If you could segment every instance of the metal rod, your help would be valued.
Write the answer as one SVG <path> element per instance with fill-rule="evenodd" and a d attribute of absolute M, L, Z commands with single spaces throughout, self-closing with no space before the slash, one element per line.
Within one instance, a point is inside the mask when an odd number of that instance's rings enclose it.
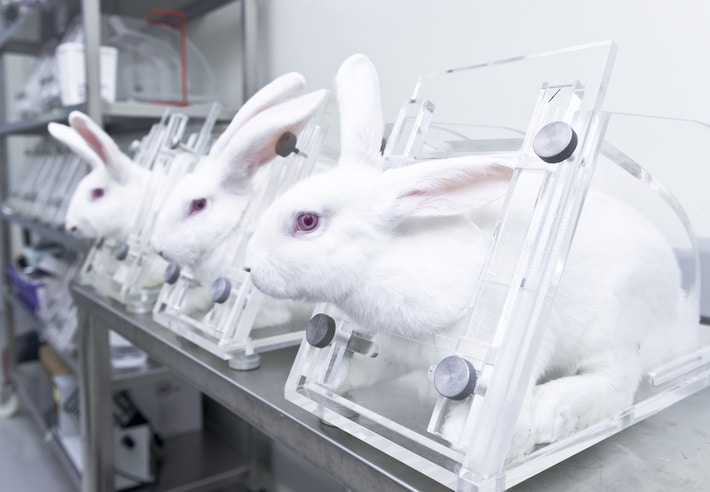
<path fill-rule="evenodd" d="M 100 86 L 100 61 L 101 29 L 100 2 L 93 0 L 82 0 L 82 7 L 84 34 L 85 56 L 86 84 L 86 112 L 98 125 L 103 126 L 101 106 Z"/>
<path fill-rule="evenodd" d="M 79 310 L 79 340 L 81 420 L 83 440 L 83 454 L 84 472 L 82 489 L 86 492 L 112 492 L 114 487 L 112 421 L 111 408 L 112 396 L 110 356 L 108 337 L 108 329 L 89 315 Z"/>

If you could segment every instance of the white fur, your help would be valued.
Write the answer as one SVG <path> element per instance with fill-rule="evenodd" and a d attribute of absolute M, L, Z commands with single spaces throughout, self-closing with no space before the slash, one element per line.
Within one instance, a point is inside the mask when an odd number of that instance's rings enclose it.
<path fill-rule="evenodd" d="M 170 192 L 156 220 L 151 246 L 162 256 L 191 270 L 196 280 L 207 285 L 224 273 L 227 263 L 234 257 L 236 245 L 242 231 L 238 228 L 243 215 L 257 188 L 265 185 L 261 166 L 274 158 L 276 141 L 286 132 L 298 134 L 325 99 L 326 91 L 321 90 L 283 101 L 304 87 L 305 82 L 300 74 L 290 73 L 278 78 L 255 94 L 239 111 L 207 155 L 197 165 L 195 171 L 183 177 Z M 207 200 L 205 210 L 190 214 L 190 204 L 197 199 Z M 284 316 L 278 315 L 273 319 L 281 320 Z"/>
<path fill-rule="evenodd" d="M 380 172 L 369 158 L 359 166 L 348 159 L 347 165 L 299 183 L 271 205 L 251 239 L 245 263 L 257 288 L 272 296 L 333 303 L 363 329 L 374 332 L 383 344 L 389 334 L 419 337 L 456 328 L 465 319 L 492 237 L 491 222 L 470 222 L 464 212 L 482 207 L 499 207 L 510 176 L 505 163 L 473 157 L 455 159 L 426 162 Z M 590 193 L 577 229 L 565 271 L 548 319 L 542 349 L 533 378 L 536 382 L 527 398 L 514 443 L 526 453 L 534 443 L 552 442 L 630 405 L 645 369 L 682 349 L 693 335 L 680 324 L 685 317 L 680 272 L 670 245 L 649 221 L 630 206 L 599 193 Z M 390 348 L 407 368 L 419 370 L 437 362 L 439 354 L 403 353 L 397 345 Z M 294 230 L 294 219 L 300 211 L 319 214 L 321 223 L 315 231 L 306 233 Z M 457 445 L 464 416 L 453 415 L 445 429 L 445 437 Z M 377 378 L 370 374 L 353 379 L 374 382 Z M 371 155 L 372 149 L 364 149 L 360 155 Z"/>
<path fill-rule="evenodd" d="M 49 122 L 48 129 L 51 135 L 89 163 L 93 169 L 80 182 L 71 199 L 65 219 L 65 228 L 71 233 L 88 238 L 111 238 L 124 241 L 130 232 L 149 181 L 149 172 L 136 164 L 127 156 L 121 152 L 110 136 L 87 116 L 74 110 L 68 117 L 70 126 Z M 103 190 L 103 197 L 93 199 L 92 192 L 98 189 Z"/>

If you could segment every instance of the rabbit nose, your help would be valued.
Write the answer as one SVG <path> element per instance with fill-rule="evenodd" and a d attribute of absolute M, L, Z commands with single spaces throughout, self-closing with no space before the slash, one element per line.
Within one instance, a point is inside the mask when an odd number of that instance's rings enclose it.
<path fill-rule="evenodd" d="M 245 272 L 249 273 L 251 272 L 251 268 L 246 266 L 245 265 L 244 270 Z"/>

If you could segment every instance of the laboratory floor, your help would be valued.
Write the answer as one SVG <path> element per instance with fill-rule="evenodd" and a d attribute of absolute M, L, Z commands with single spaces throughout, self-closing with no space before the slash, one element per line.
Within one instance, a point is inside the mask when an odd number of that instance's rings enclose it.
<path fill-rule="evenodd" d="M 17 415 L 7 419 L 0 419 L 0 489 L 4 491 L 21 492 L 36 492 L 41 491 L 64 492 L 75 492 L 65 472 L 45 442 L 43 437 L 35 424 L 27 414 L 21 410 Z"/>
<path fill-rule="evenodd" d="M 649 492 L 706 492 L 710 487 L 710 387 L 691 397 L 579 454 L 514 488 L 516 492 L 558 492 L 576 491 L 627 492 L 631 490 Z M 0 420 L 0 490 L 18 492 L 50 491 L 55 492 L 73 492 L 72 485 L 29 416 L 20 411 L 15 417 Z"/>

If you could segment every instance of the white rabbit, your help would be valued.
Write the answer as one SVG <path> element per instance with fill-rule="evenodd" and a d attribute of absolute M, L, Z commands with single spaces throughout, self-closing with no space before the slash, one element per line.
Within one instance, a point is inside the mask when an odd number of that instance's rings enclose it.
<path fill-rule="evenodd" d="M 68 117 L 70 126 L 52 122 L 48 124 L 49 133 L 90 164 L 92 169 L 80 182 L 70 202 L 65 219 L 65 227 L 67 231 L 85 238 L 111 238 L 125 241 L 132 227 L 150 177 L 149 171 L 140 167 L 124 154 L 109 135 L 85 114 L 74 110 Z"/>
<path fill-rule="evenodd" d="M 355 129 L 341 123 L 343 153 L 338 168 L 300 182 L 274 202 L 264 214 L 250 241 L 245 263 L 256 287 L 271 296 L 332 303 L 364 330 L 373 332 L 379 344 L 387 344 L 387 334 L 421 337 L 457 329 L 465 320 L 492 238 L 492 221 L 472 222 L 467 212 L 499 207 L 512 173 L 506 163 L 473 156 L 425 162 L 384 171 L 376 148 L 380 127 Z M 577 229 L 573 245 L 550 315 L 533 379 L 539 383 L 530 389 L 516 435 L 517 445 L 526 453 L 534 444 L 552 442 L 630 405 L 645 369 L 679 349 L 692 337 L 691 330 L 683 330 L 684 308 L 680 271 L 671 247 L 651 223 L 632 207 L 600 193 L 590 193 Z M 427 368 L 441 359 L 436 350 L 405 353 L 397 345 L 388 355 L 413 370 Z M 339 78 L 375 71 L 360 56 L 340 67 Z M 457 447 L 464 415 L 452 415 L 443 433 Z M 386 359 L 371 359 L 374 372 L 393 363 Z M 376 381 L 376 373 L 351 376 L 359 382 Z M 363 123 L 380 121 L 362 113 L 352 120 Z M 372 110 L 371 106 L 348 103 L 350 109 Z"/>
<path fill-rule="evenodd" d="M 314 114 L 326 97 L 326 90 L 320 90 L 287 100 L 305 86 L 303 75 L 294 72 L 279 77 L 260 90 L 242 106 L 228 127 L 192 172 L 183 177 L 170 192 L 157 218 L 151 242 L 153 249 L 165 258 L 191 270 L 195 278 L 208 288 L 213 280 L 223 274 L 234 253 L 234 239 L 239 233 L 238 225 L 259 181 L 257 173 L 258 169 L 277 155 L 275 149 L 276 142 L 286 132 L 297 134 Z M 206 308 L 209 301 L 207 296 L 203 296 Z M 284 320 L 274 320 L 273 325 Z"/>

